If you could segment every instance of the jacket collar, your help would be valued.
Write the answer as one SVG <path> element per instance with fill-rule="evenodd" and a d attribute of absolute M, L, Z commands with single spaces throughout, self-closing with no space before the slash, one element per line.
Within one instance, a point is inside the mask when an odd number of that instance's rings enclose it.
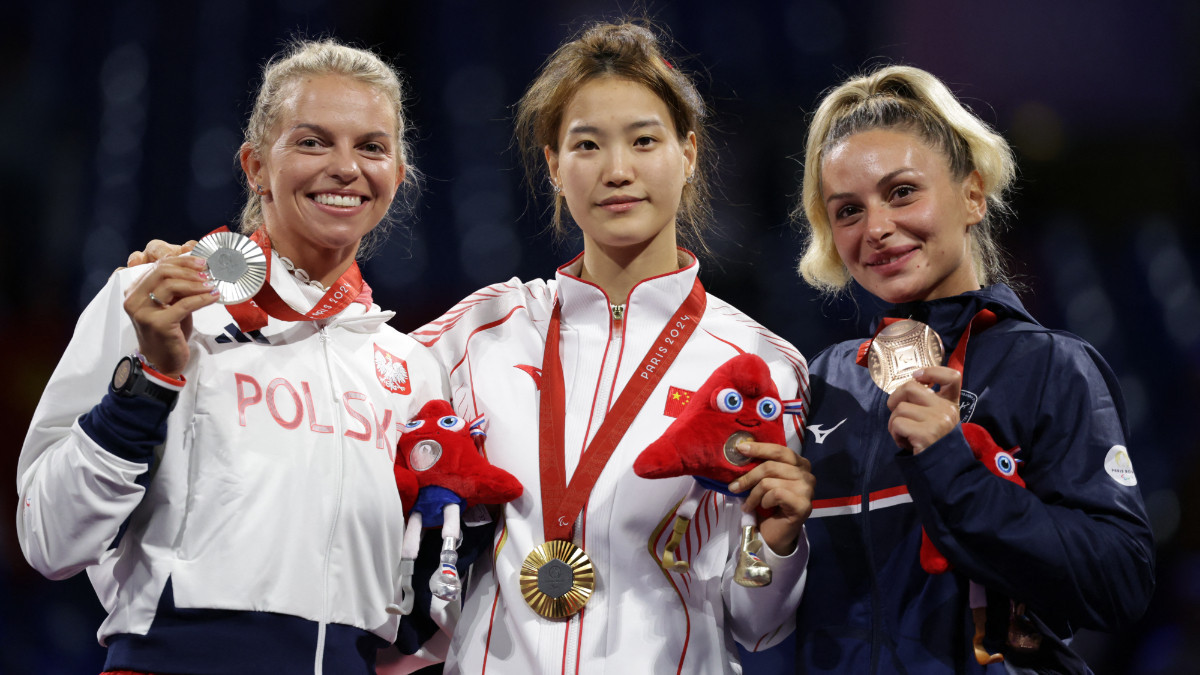
<path fill-rule="evenodd" d="M 883 314 L 888 317 L 909 318 L 928 324 L 939 334 L 947 351 L 953 351 L 962 333 L 977 313 L 985 308 L 993 311 L 1001 321 L 1007 318 L 1040 325 L 1027 311 L 1013 290 L 1005 284 L 995 284 L 978 290 L 931 301 L 903 303 L 893 306 Z M 877 320 L 872 328 L 873 334 L 878 325 Z"/>
<path fill-rule="evenodd" d="M 369 333 L 377 331 L 380 325 L 391 319 L 396 313 L 383 310 L 373 302 L 371 289 L 364 279 L 362 291 L 357 299 L 336 315 L 317 321 L 318 325 L 339 325 L 353 331 Z M 272 249 L 272 273 L 270 283 L 282 300 L 295 310 L 302 313 L 311 310 L 322 297 L 323 291 L 303 283 L 287 271 L 279 260 L 276 252 Z"/>
<path fill-rule="evenodd" d="M 626 303 L 625 315 L 637 317 L 638 323 L 652 321 L 659 317 L 663 322 L 674 313 L 691 291 L 699 270 L 699 262 L 695 255 L 685 249 L 679 248 L 680 269 L 642 280 L 634 286 Z M 597 284 L 580 279 L 578 275 L 582 266 L 582 253 L 569 262 L 559 267 L 555 275 L 558 285 L 558 297 L 562 304 L 562 315 L 564 323 L 575 321 L 595 321 L 611 316 L 612 301 Z"/>

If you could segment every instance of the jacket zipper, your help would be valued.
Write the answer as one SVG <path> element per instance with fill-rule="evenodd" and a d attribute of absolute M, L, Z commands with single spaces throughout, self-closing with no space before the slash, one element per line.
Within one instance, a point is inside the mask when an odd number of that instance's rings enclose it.
<path fill-rule="evenodd" d="M 324 555 L 322 582 L 322 612 L 318 627 L 318 634 L 314 668 L 314 675 L 323 675 L 323 660 L 329 612 L 329 577 L 330 559 L 341 508 L 344 470 L 343 464 L 344 456 L 340 444 L 343 437 L 336 384 L 333 372 L 330 354 L 330 337 L 324 325 L 319 330 L 319 338 L 322 346 L 333 409 L 335 413 L 333 417 L 334 434 L 339 443 L 336 459 L 336 487 L 333 516 L 331 522 Z"/>
<path fill-rule="evenodd" d="M 876 458 L 880 451 L 878 434 L 869 434 L 877 440 L 870 446 L 861 490 L 862 508 L 862 533 L 866 555 L 866 566 L 870 573 L 871 591 L 871 632 L 870 673 L 878 673 L 881 656 L 880 636 L 881 632 L 882 613 L 878 574 L 875 564 L 874 549 L 872 545 L 870 506 L 870 488 L 876 464 Z M 878 391 L 874 397 L 877 410 L 887 411 L 886 402 L 882 402 Z M 879 420 L 886 425 L 886 418 Z M 878 412 L 875 417 L 882 418 Z"/>
<path fill-rule="evenodd" d="M 606 416 L 612 401 L 612 388 L 620 358 L 620 348 L 623 342 L 624 332 L 624 315 L 625 305 L 610 305 L 611 318 L 605 358 L 602 364 L 597 391 L 606 397 L 604 408 Z M 582 616 L 586 613 L 586 608 L 567 622 L 564 648 L 563 673 L 577 673 L 579 668 L 577 647 L 581 639 Z M 591 416 L 594 421 L 599 400 L 593 402 Z M 579 514 L 581 522 L 587 507 L 585 502 L 584 513 Z M 577 526 L 582 525 L 577 520 Z M 578 531 L 582 533 L 581 527 Z"/>

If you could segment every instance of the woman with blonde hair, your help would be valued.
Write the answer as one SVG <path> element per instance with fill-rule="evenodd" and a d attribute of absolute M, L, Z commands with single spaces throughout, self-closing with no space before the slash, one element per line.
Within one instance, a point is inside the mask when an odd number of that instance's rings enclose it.
<path fill-rule="evenodd" d="M 174 256 L 116 273 L 84 312 L 35 413 L 19 460 L 17 529 L 23 552 L 33 567 L 54 580 L 86 571 L 108 614 L 97 635 L 108 650 L 105 670 L 114 673 L 374 673 L 375 651 L 395 639 L 399 619 L 385 611 L 397 592 L 404 517 L 392 472 L 398 423 L 412 418 L 427 400 L 448 396 L 444 372 L 425 348 L 385 324 L 395 314 L 375 306 L 355 260 L 389 213 L 400 186 L 412 183 L 400 82 L 394 70 L 372 53 L 328 41 L 296 43 L 268 63 L 239 154 L 248 194 L 241 227 L 250 238 L 241 267 L 261 259 L 267 281 L 249 302 L 221 305 L 224 280 L 198 256 Z"/>
<path fill-rule="evenodd" d="M 798 269 L 808 283 L 828 294 L 844 292 L 852 281 L 891 306 L 872 335 L 826 348 L 811 364 L 812 410 L 805 453 L 819 479 L 807 528 L 813 549 L 808 590 L 798 614 L 798 665 L 801 672 L 1034 672 L 1089 672 L 1068 645 L 1075 629 L 1116 630 L 1141 616 L 1153 588 L 1153 540 L 1126 446 L 1128 432 L 1118 382 L 1100 354 L 1077 336 L 1041 327 L 1008 286 L 996 235 L 1016 169 L 1009 143 L 960 103 L 940 80 L 917 67 L 889 66 L 848 80 L 824 96 L 809 128 L 802 199 L 803 223 L 809 238 Z"/>

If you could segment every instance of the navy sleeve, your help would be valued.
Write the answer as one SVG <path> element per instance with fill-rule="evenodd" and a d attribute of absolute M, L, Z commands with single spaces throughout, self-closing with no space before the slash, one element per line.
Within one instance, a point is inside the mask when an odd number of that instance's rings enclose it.
<path fill-rule="evenodd" d="M 1058 338 L 1041 351 L 1040 360 L 1023 353 L 1019 368 L 1010 368 L 1015 385 L 989 384 L 984 394 L 1002 399 L 999 414 L 978 421 L 1005 450 L 1015 445 L 1025 488 L 996 476 L 975 459 L 959 428 L 919 454 L 897 457 L 921 521 L 937 548 L 965 576 L 1029 605 L 1040 614 L 1057 617 L 1078 626 L 1111 631 L 1131 623 L 1144 613 L 1154 586 L 1153 537 L 1125 446 L 1127 435 L 1123 405 L 1115 378 L 1098 354 L 1080 340 Z"/>
<path fill-rule="evenodd" d="M 116 395 L 110 391 L 102 400 L 87 413 L 80 417 L 79 423 L 84 432 L 99 445 L 115 455 L 129 461 L 150 463 L 153 457 L 153 449 L 165 441 L 167 429 L 167 419 L 171 409 L 166 403 L 139 396 L 129 397 Z"/>

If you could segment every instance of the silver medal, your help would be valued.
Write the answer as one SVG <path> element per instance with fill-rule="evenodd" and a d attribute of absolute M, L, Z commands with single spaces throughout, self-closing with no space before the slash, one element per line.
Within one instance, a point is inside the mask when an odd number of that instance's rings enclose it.
<path fill-rule="evenodd" d="M 260 246 L 248 237 L 234 232 L 225 231 L 211 233 L 200 240 L 191 254 L 206 260 L 207 269 L 215 284 L 221 304 L 237 304 L 252 298 L 261 288 L 266 279 L 267 267 L 266 257 Z"/>

